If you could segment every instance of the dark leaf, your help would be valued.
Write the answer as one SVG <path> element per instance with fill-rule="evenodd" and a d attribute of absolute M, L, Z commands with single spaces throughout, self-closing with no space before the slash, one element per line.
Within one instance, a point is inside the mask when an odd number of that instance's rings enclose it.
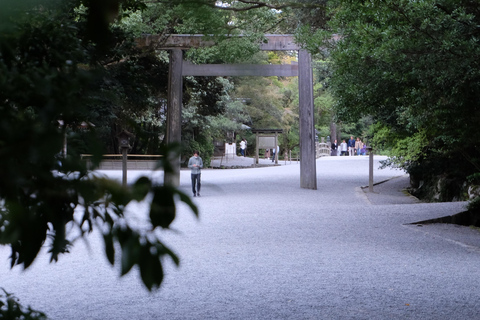
<path fill-rule="evenodd" d="M 108 234 L 104 234 L 105 251 L 107 258 L 111 265 L 114 265 L 115 252 L 113 240 L 113 237 L 111 233 L 106 233 Z"/>
<path fill-rule="evenodd" d="M 163 279 L 163 270 L 158 253 L 152 253 L 150 244 L 148 243 L 140 249 L 140 258 L 139 262 L 140 274 L 143 282 L 149 291 L 156 287 L 159 287 Z"/>
<path fill-rule="evenodd" d="M 155 188 L 154 193 L 154 197 L 151 204 L 150 213 L 150 218 L 153 228 L 157 227 L 168 228 L 175 218 L 175 214 L 176 210 L 174 200 L 174 188 L 167 186 L 161 186 Z"/>
<path fill-rule="evenodd" d="M 152 184 L 149 178 L 145 177 L 142 177 L 137 180 L 133 186 L 132 195 L 132 199 L 138 201 L 139 201 L 143 200 L 150 190 Z"/>
<path fill-rule="evenodd" d="M 176 193 L 179 195 L 181 201 L 187 204 L 197 217 L 198 217 L 199 214 L 197 206 L 193 203 L 192 199 L 187 195 L 179 190 L 178 189 Z"/>
<path fill-rule="evenodd" d="M 121 232 L 122 236 L 119 236 L 119 241 L 122 249 L 121 264 L 121 274 L 122 276 L 129 272 L 134 265 L 138 263 L 140 246 L 139 239 L 139 234 L 133 233 L 130 229 L 126 232 Z"/>

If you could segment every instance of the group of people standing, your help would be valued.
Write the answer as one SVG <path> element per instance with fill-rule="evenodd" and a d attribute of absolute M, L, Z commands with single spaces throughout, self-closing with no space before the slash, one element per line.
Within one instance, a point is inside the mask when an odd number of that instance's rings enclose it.
<path fill-rule="evenodd" d="M 366 146 L 358 136 L 355 141 L 354 136 L 351 136 L 347 143 L 344 138 L 339 146 L 336 139 L 331 145 L 331 155 L 334 156 L 340 155 L 341 156 L 345 156 L 350 155 L 348 156 L 361 155 L 366 155 L 367 149 L 366 151 Z"/>

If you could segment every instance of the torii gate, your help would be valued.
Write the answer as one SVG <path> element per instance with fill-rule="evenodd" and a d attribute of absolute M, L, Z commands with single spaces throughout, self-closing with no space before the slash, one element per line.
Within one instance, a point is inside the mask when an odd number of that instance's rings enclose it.
<path fill-rule="evenodd" d="M 205 41 L 203 35 L 169 35 L 165 41 L 165 37 L 150 35 L 138 40 L 138 46 L 145 46 L 160 45 L 159 49 L 170 50 L 169 76 L 167 104 L 167 132 L 166 137 L 167 143 L 181 143 L 181 127 L 183 76 L 299 76 L 299 121 L 300 137 L 300 188 L 317 189 L 315 143 L 313 90 L 313 79 L 310 54 L 295 43 L 292 35 L 264 35 L 268 42 L 260 44 L 260 49 L 267 51 L 298 51 L 298 65 L 256 65 L 234 64 L 211 64 L 195 65 L 183 60 L 183 51 L 192 47 L 211 46 L 213 42 Z M 178 186 L 180 182 L 180 159 L 171 159 L 174 172 L 166 175 L 163 182 Z"/>

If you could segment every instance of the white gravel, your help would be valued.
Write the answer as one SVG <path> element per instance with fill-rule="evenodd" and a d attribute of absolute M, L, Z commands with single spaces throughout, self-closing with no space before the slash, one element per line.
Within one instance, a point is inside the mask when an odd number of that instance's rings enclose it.
<path fill-rule="evenodd" d="M 166 260 L 166 279 L 160 290 L 150 293 L 141 285 L 136 270 L 121 279 L 117 269 L 111 268 L 104 257 L 102 242 L 96 233 L 89 236 L 89 248 L 82 242 L 78 242 L 70 254 L 62 257 L 58 263 L 49 264 L 47 255 L 41 255 L 31 268 L 23 273 L 19 268 L 9 269 L 8 247 L 0 247 L 0 286 L 15 294 L 22 303 L 43 311 L 52 319 L 122 319 L 129 320 L 168 319 L 420 319 L 477 319 L 480 311 L 480 232 L 470 228 L 455 227 L 456 232 L 441 226 L 420 227 L 409 223 L 452 214 L 463 211 L 465 203 L 421 203 L 403 200 L 406 195 L 387 183 L 376 186 L 372 196 L 358 187 L 368 185 L 368 157 L 328 157 L 317 160 L 318 190 L 300 189 L 299 163 L 270 167 L 226 170 L 208 169 L 202 172 L 202 197 L 194 200 L 199 207 L 201 216 L 197 221 L 185 205 L 180 205 L 173 227 L 177 232 L 165 232 L 164 239 L 182 259 L 179 269 Z M 400 170 L 374 170 L 376 182 L 405 175 Z M 147 214 L 145 205 L 136 204 L 129 207 L 131 218 L 141 221 Z M 190 194 L 189 170 L 182 170 L 180 188 Z M 128 176 L 130 182 L 145 172 L 131 171 Z M 109 176 L 120 180 L 122 172 L 104 171 Z M 395 184 L 402 180 L 390 180 Z"/>

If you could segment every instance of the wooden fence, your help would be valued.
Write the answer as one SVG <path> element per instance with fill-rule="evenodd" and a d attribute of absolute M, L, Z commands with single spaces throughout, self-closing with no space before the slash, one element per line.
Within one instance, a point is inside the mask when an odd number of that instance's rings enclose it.
<path fill-rule="evenodd" d="M 155 167 L 160 157 L 164 157 L 161 155 L 148 155 L 128 154 L 127 157 L 127 170 L 151 170 L 155 169 Z M 122 154 L 105 154 L 98 168 L 95 169 L 99 170 L 122 170 Z M 87 167 L 91 169 L 91 154 L 82 154 L 81 157 L 83 159 L 87 162 Z"/>

